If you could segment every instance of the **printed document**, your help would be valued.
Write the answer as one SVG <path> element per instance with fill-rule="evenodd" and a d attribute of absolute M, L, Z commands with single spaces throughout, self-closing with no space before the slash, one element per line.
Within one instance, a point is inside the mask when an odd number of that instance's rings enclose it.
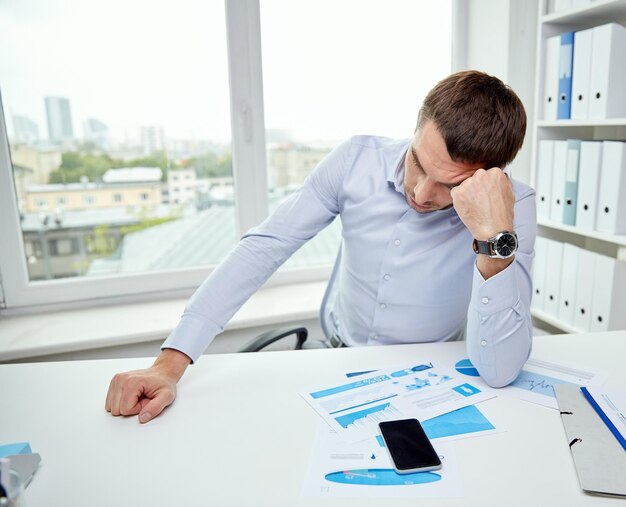
<path fill-rule="evenodd" d="M 552 408 L 559 409 L 555 396 L 553 386 L 559 384 L 574 384 L 582 386 L 595 386 L 600 385 L 606 381 L 608 374 L 595 370 L 546 361 L 531 357 L 524 366 L 517 379 L 508 386 L 497 390 L 498 395 L 504 395 L 513 397 Z M 478 372 L 469 359 L 462 359 L 455 364 L 456 372 L 467 379 L 473 379 L 474 383 L 482 390 L 492 390 L 479 376 Z"/>
<path fill-rule="evenodd" d="M 462 496 L 462 485 L 452 443 L 432 442 L 443 464 L 442 469 L 436 471 L 405 474 L 396 473 L 380 436 L 371 438 L 355 443 L 346 443 L 326 424 L 320 421 L 316 438 L 314 442 L 311 460 L 303 491 L 303 496 L 310 496 L 332 498 L 457 498 Z"/>
<path fill-rule="evenodd" d="M 359 376 L 357 380 L 333 386 L 310 389 L 301 394 L 343 441 L 355 442 L 376 436 L 379 432 L 378 425 L 380 421 L 415 417 L 419 420 L 425 420 L 494 397 L 496 393 L 492 390 L 484 390 L 478 387 L 474 379 L 468 379 L 453 370 L 429 362 L 415 364 L 405 368 L 395 368 L 379 370 L 369 374 Z"/>

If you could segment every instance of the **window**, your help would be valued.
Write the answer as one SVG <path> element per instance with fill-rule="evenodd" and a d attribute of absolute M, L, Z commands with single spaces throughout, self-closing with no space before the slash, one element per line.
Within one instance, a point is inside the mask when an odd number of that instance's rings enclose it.
<path fill-rule="evenodd" d="M 199 210 L 191 202 L 186 209 L 163 202 L 161 190 L 167 171 L 185 168 L 206 179 L 232 175 L 225 3 L 181 0 L 174 9 L 145 0 L 132 1 L 114 0 L 105 7 L 94 0 L 71 0 L 53 5 L 43 0 L 25 0 L 13 5 L 3 5 L 0 11 L 0 63 L 2 103 L 12 162 L 0 161 L 0 172 L 11 166 L 19 167 L 25 181 L 15 188 L 17 200 L 12 225 L 20 213 L 23 217 L 15 249 L 23 250 L 38 211 L 63 206 L 62 229 L 92 233 L 107 223 L 121 238 L 119 249 L 96 248 L 86 262 L 86 269 L 71 270 L 49 262 L 50 279 L 79 276 L 88 278 L 204 266 L 204 275 L 229 252 L 239 235 L 235 227 L 234 203 L 219 210 Z M 32 199 L 35 210 L 27 210 L 27 189 L 36 185 L 49 190 L 72 189 L 69 201 L 58 201 L 57 196 Z M 39 235 L 52 242 L 53 227 L 36 225 Z M 178 249 L 197 240 L 202 247 L 190 249 L 195 255 L 181 255 Z M 21 286 L 37 288 L 29 283 L 42 277 L 29 271 Z M 219 235 L 212 234 L 211 223 L 220 222 Z M 196 239 L 198 229 L 212 241 Z M 120 284 L 121 292 L 133 289 L 130 284 Z M 40 56 L 43 46 L 50 48 L 45 59 Z M 102 61 L 111 63 L 107 72 L 102 72 Z M 138 245 L 142 245 L 151 253 L 147 256 Z M 44 248 L 42 255 L 53 255 Z M 3 131 L 1 142 L 7 142 Z"/>
<path fill-rule="evenodd" d="M 48 240 L 50 255 L 58 257 L 71 255 L 75 254 L 79 252 L 79 244 L 77 238 L 62 238 L 58 239 Z"/>
<path fill-rule="evenodd" d="M 289 195 L 330 149 L 351 134 L 368 133 L 396 136 L 410 136 L 416 108 L 425 90 L 449 70 L 449 1 L 439 2 L 425 14 L 422 2 L 394 0 L 387 2 L 245 0 L 218 2 L 182 0 L 174 7 L 145 0 L 112 0 L 105 6 L 93 0 L 73 0 L 51 4 L 42 0 L 24 0 L 4 5 L 0 12 L 0 229 L 3 235 L 0 264 L 6 306 L 14 307 L 196 287 L 233 247 L 238 238 Z M 274 279 L 286 281 L 327 277 L 339 242 L 339 223 L 317 236 L 324 246 L 306 246 Z M 107 72 L 102 72 L 101 61 L 111 62 Z M 45 59 L 40 58 L 43 46 L 48 48 Z M 416 65 L 403 65 L 413 57 Z M 36 187 L 40 195 L 26 192 Z M 267 145 L 261 142 L 264 128 Z"/>
<path fill-rule="evenodd" d="M 25 241 L 25 251 L 27 258 L 30 263 L 35 261 L 31 261 L 31 258 L 37 258 L 42 256 L 42 248 L 40 240 L 33 240 L 31 241 Z"/>
<path fill-rule="evenodd" d="M 275 207 L 298 187 L 320 160 L 336 146 L 353 135 L 370 134 L 402 139 L 412 137 L 421 102 L 430 88 L 451 72 L 451 1 L 421 2 L 414 0 L 396 0 L 385 2 L 364 2 L 360 0 L 320 0 L 313 2 L 305 0 L 261 0 L 264 97 L 270 207 Z M 290 267 L 333 263 L 340 238 L 340 223 L 336 222 L 298 251 L 285 265 Z"/>

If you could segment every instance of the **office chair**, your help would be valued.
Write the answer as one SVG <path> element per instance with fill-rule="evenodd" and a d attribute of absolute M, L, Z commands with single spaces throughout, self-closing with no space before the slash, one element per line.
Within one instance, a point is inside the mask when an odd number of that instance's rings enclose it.
<path fill-rule="evenodd" d="M 295 335 L 296 339 L 294 350 L 329 348 L 336 348 L 344 345 L 341 340 L 332 333 L 329 328 L 330 310 L 337 292 L 337 280 L 341 258 L 341 245 L 340 247 L 321 303 L 320 312 L 320 322 L 324 335 L 324 339 L 307 341 L 309 332 L 306 327 L 300 326 L 284 327 L 268 331 L 259 335 L 238 350 L 241 352 L 257 352 L 274 343 L 284 338 Z"/>

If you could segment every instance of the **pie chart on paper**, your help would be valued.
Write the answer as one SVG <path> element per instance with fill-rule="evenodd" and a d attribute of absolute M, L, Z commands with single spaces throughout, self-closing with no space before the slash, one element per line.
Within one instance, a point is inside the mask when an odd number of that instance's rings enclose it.
<path fill-rule="evenodd" d="M 352 470 L 339 471 L 327 474 L 325 478 L 327 481 L 346 484 L 376 486 L 406 486 L 431 483 L 441 480 L 441 475 L 431 472 L 422 472 L 406 474 L 398 474 L 392 469 L 358 469 Z"/>
<path fill-rule="evenodd" d="M 455 365 L 456 370 L 460 373 L 467 376 L 479 377 L 480 376 L 477 370 L 473 365 L 469 359 L 463 359 L 465 360 L 458 361 Z"/>

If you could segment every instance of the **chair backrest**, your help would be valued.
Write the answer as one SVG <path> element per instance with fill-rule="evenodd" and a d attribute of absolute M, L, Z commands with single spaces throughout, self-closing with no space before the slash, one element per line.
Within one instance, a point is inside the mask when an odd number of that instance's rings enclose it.
<path fill-rule="evenodd" d="M 330 326 L 330 321 L 331 317 L 330 310 L 336 296 L 338 287 L 338 277 L 340 268 L 342 253 L 341 243 L 339 248 L 331 274 L 320 306 L 320 324 L 326 338 L 330 338 L 333 332 Z"/>

